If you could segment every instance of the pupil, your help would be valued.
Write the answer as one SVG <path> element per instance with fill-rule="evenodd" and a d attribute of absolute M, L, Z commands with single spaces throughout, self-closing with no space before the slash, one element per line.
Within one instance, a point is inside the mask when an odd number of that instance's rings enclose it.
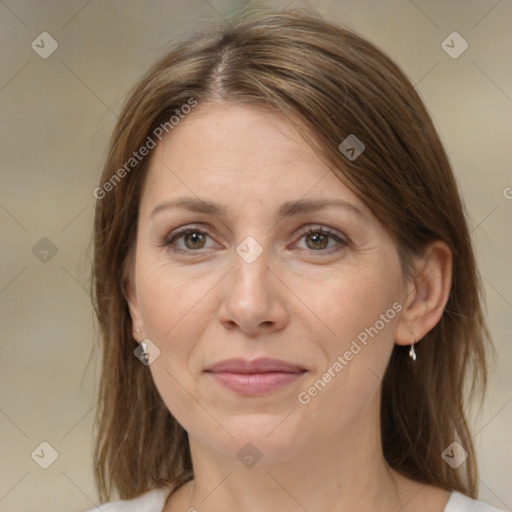
<path fill-rule="evenodd" d="M 198 248 L 194 245 L 198 243 L 200 244 L 202 235 L 201 235 L 197 233 L 191 233 L 187 235 L 187 241 L 191 241 L 193 246 L 194 246 L 193 248 Z"/>
<path fill-rule="evenodd" d="M 313 235 L 310 235 L 310 239 L 314 239 L 312 243 L 317 244 L 320 240 L 318 239 L 323 239 L 322 241 L 325 243 L 321 244 L 320 248 L 325 248 L 326 246 L 327 237 L 325 235 L 318 233 L 317 233 Z M 318 244 L 317 247 L 318 249 Z"/>

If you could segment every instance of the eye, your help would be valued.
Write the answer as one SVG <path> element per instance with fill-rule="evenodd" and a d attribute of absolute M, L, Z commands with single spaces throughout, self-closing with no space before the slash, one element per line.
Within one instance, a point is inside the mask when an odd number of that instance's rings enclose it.
<path fill-rule="evenodd" d="M 173 233 L 165 240 L 164 244 L 176 253 L 188 254 L 193 255 L 199 253 L 202 249 L 209 248 L 205 247 L 206 239 L 209 238 L 208 233 L 200 229 L 189 226 L 184 228 L 180 229 Z M 182 240 L 184 247 L 177 247 L 175 243 L 181 239 Z"/>
<path fill-rule="evenodd" d="M 198 254 L 202 251 L 211 247 L 206 246 L 207 239 L 210 238 L 208 232 L 193 226 L 187 226 L 177 230 L 169 235 L 163 243 L 166 246 L 175 253 L 190 255 L 194 255 Z M 342 236 L 331 230 L 321 227 L 316 227 L 302 232 L 300 238 L 304 238 L 306 243 L 306 251 L 321 253 L 322 255 L 331 254 L 339 251 L 349 245 L 348 241 Z M 334 243 L 334 248 L 331 244 Z"/>
<path fill-rule="evenodd" d="M 320 252 L 324 254 L 330 254 L 339 251 L 348 245 L 348 242 L 343 237 L 332 231 L 324 228 L 319 227 L 311 229 L 302 232 L 301 238 L 305 238 L 306 246 L 306 250 L 310 250 L 316 252 Z M 338 242 L 332 247 L 328 248 L 330 242 Z"/>

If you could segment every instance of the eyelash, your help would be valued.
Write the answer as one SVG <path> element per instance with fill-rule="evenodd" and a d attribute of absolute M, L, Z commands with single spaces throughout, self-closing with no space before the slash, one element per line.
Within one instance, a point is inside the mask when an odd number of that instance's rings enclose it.
<path fill-rule="evenodd" d="M 171 246 L 175 241 L 185 235 L 190 233 L 194 233 L 209 236 L 208 232 L 202 229 L 191 226 L 186 226 L 188 227 L 181 228 L 170 234 L 168 238 L 161 244 L 168 247 L 172 251 L 176 253 L 192 256 L 199 254 L 206 249 L 186 250 Z M 317 233 L 328 236 L 338 242 L 339 246 L 328 250 L 321 249 L 316 251 L 314 250 L 310 250 L 311 252 L 322 253 L 322 255 L 331 255 L 341 250 L 345 247 L 349 245 L 348 241 L 329 229 L 319 227 L 317 228 L 311 228 L 301 232 L 300 237 L 301 238 L 309 234 L 313 234 Z"/>

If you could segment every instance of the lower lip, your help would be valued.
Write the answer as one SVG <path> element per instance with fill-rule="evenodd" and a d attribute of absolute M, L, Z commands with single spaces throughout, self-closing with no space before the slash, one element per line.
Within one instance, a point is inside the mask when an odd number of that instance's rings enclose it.
<path fill-rule="evenodd" d="M 305 372 L 296 373 L 280 372 L 259 373 L 255 374 L 231 373 L 227 372 L 213 373 L 210 372 L 214 379 L 224 386 L 238 393 L 249 396 L 256 396 L 272 392 L 285 386 L 295 381 L 302 376 Z"/>

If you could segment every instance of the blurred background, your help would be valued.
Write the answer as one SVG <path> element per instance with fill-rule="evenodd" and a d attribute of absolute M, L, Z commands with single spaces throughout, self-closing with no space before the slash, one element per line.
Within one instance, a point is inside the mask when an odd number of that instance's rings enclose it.
<path fill-rule="evenodd" d="M 512 174 L 511 170 L 512 96 L 512 2 L 492 0 L 464 1 L 390 0 L 294 1 L 248 2 L 229 0 L 130 1 L 112 0 L 31 1 L 7 0 L 0 2 L 2 63 L 0 69 L 1 148 L 0 219 L 3 240 L 0 285 L 1 332 L 4 355 L 0 360 L 0 512 L 78 511 L 98 504 L 92 472 L 92 433 L 100 355 L 93 350 L 95 336 L 89 285 L 94 197 L 109 137 L 128 90 L 149 65 L 169 49 L 173 41 L 208 22 L 221 20 L 246 7 L 309 7 L 361 34 L 386 52 L 409 76 L 432 114 L 451 161 L 466 204 L 486 293 L 489 326 L 499 355 L 491 368 L 488 398 L 471 422 L 480 468 L 480 498 L 500 508 L 512 511 L 512 403 L 511 344 L 512 290 Z"/>

